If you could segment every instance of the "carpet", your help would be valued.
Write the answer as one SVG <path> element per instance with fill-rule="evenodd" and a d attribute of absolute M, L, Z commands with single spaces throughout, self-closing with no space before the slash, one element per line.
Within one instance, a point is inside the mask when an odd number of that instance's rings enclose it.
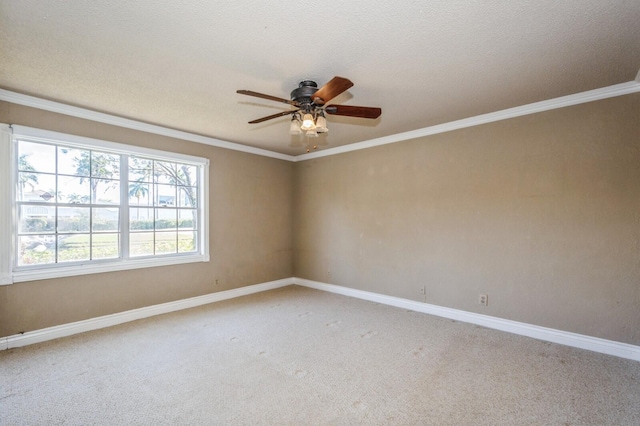
<path fill-rule="evenodd" d="M 0 352 L 0 425 L 121 425 L 126 424 L 253 425 L 636 425 L 640 424 L 640 366 L 638 362 L 541 341 L 442 318 L 298 286 L 292 286 L 150 318 L 35 345 Z"/>

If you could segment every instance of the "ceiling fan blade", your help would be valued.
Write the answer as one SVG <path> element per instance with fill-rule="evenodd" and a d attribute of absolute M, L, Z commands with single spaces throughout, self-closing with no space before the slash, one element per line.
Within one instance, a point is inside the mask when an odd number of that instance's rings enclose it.
<path fill-rule="evenodd" d="M 260 93 L 248 90 L 237 90 L 237 93 L 240 94 L 266 99 L 278 102 L 280 102 L 296 106 L 298 105 L 294 102 L 290 100 L 273 96 Z"/>
<path fill-rule="evenodd" d="M 336 76 L 322 87 L 315 92 L 311 97 L 313 101 L 317 105 L 322 105 L 342 93 L 354 85 L 349 79 Z"/>
<path fill-rule="evenodd" d="M 347 116 L 373 119 L 378 118 L 381 114 L 381 108 L 373 107 L 368 107 L 345 105 L 330 105 L 325 108 L 325 112 L 329 114 Z"/>
<path fill-rule="evenodd" d="M 263 122 L 271 119 L 280 117 L 292 114 L 300 110 L 293 110 L 289 111 L 286 111 L 268 116 L 257 119 L 249 122 L 249 124 L 254 124 Z"/>

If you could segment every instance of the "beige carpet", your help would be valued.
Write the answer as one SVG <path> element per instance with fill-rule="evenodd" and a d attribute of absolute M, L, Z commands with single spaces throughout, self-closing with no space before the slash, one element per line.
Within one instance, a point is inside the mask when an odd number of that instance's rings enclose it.
<path fill-rule="evenodd" d="M 640 425 L 640 363 L 633 361 L 543 342 L 471 325 L 301 287 L 292 286 L 28 347 L 0 352 L 0 425 L 178 424 L 207 425 L 395 424 L 452 425 Z"/>

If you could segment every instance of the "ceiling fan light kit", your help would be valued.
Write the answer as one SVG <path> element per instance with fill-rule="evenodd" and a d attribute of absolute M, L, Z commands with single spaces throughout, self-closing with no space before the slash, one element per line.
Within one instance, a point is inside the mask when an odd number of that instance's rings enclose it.
<path fill-rule="evenodd" d="M 299 83 L 298 88 L 291 91 L 289 100 L 248 90 L 237 90 L 237 93 L 289 104 L 297 109 L 286 111 L 250 121 L 249 125 L 292 114 L 289 133 L 293 135 L 298 135 L 304 132 L 306 137 L 317 138 L 319 134 L 328 132 L 327 121 L 324 113 L 328 114 L 373 119 L 378 118 L 381 114 L 381 109 L 376 107 L 367 107 L 343 105 L 324 105 L 329 101 L 353 86 L 352 82 L 345 78 L 336 76 L 325 85 L 319 89 L 316 82 L 309 80 L 305 80 Z"/>

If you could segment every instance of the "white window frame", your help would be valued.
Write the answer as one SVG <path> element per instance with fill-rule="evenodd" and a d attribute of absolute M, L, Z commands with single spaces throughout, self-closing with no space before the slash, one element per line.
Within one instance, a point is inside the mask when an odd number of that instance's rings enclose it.
<path fill-rule="evenodd" d="M 208 230 L 209 218 L 208 186 L 209 180 L 209 160 L 205 158 L 106 141 L 16 125 L 0 124 L 0 195 L 3 201 L 0 205 L 0 285 L 28 281 L 124 270 L 209 261 L 209 234 Z M 59 263 L 48 265 L 40 265 L 32 268 L 16 267 L 16 257 L 15 246 L 17 227 L 17 204 L 15 200 L 16 192 L 17 143 L 18 139 L 36 142 L 45 142 L 80 148 L 99 150 L 103 152 L 138 156 L 161 161 L 175 162 L 199 166 L 200 171 L 198 193 L 198 231 L 199 251 L 192 253 L 165 254 L 140 258 L 126 256 L 129 249 L 125 248 L 122 258 L 80 262 L 75 262 L 69 265 Z M 123 241 L 128 241 L 128 223 L 121 227 Z M 124 201 L 121 205 L 121 211 L 127 210 L 127 205 Z M 125 212 L 124 219 L 129 216 Z"/>

